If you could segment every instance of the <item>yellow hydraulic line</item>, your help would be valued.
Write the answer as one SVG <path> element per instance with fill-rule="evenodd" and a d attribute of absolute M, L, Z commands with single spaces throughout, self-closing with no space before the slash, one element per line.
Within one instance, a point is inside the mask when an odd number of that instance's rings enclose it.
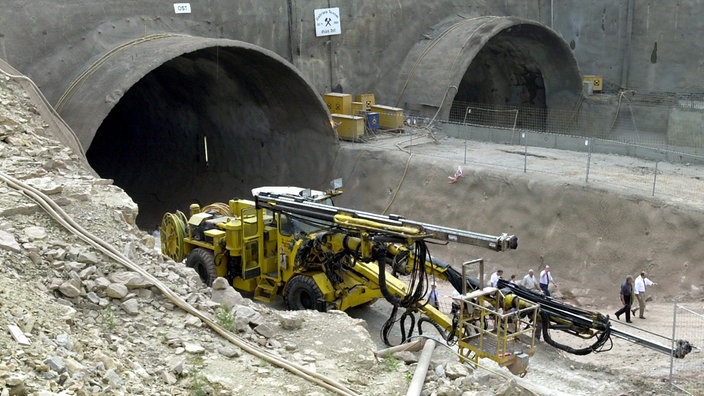
<path fill-rule="evenodd" d="M 156 278 L 121 254 L 116 248 L 92 234 L 78 224 L 58 205 L 46 195 L 40 191 L 0 171 L 0 179 L 13 188 L 22 192 L 40 205 L 50 216 L 75 235 L 84 241 L 128 268 L 138 273 L 154 284 L 166 297 L 182 309 L 202 320 L 206 325 L 226 339 L 247 352 L 277 366 L 281 367 L 309 381 L 317 384 L 340 395 L 349 396 L 356 396 L 357 394 L 335 380 L 321 374 L 316 373 L 302 366 L 292 363 L 265 350 L 257 348 L 248 344 L 243 340 L 221 327 L 207 316 L 193 307 Z"/>
<path fill-rule="evenodd" d="M 423 235 L 417 227 L 401 226 L 397 226 L 384 224 L 370 220 L 362 219 L 346 214 L 337 214 L 333 217 L 336 223 L 345 226 L 350 226 L 356 228 L 362 228 L 372 230 L 383 230 L 405 235 L 412 237 L 417 237 Z"/>

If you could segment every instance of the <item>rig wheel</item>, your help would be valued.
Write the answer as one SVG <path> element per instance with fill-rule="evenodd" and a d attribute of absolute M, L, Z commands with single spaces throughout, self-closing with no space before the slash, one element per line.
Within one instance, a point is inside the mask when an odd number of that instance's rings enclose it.
<path fill-rule="evenodd" d="M 297 310 L 314 309 L 321 310 L 319 302 L 323 298 L 323 293 L 312 277 L 305 275 L 296 275 L 286 285 L 284 292 L 284 301 L 289 310 Z"/>
<path fill-rule="evenodd" d="M 218 277 L 215 264 L 214 254 L 209 250 L 202 248 L 195 248 L 190 253 L 186 261 L 187 266 L 195 269 L 203 283 L 207 286 L 212 286 L 213 281 Z"/>
<path fill-rule="evenodd" d="M 160 228 L 160 234 L 159 234 L 162 253 L 177 262 L 181 262 L 185 257 L 185 250 L 184 241 L 187 221 L 184 214 L 178 210 L 177 213 L 167 213 L 163 216 Z"/>

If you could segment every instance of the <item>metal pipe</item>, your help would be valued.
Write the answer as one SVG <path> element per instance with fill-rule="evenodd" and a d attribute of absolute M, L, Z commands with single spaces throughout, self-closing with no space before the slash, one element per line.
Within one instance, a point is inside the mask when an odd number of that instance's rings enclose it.
<path fill-rule="evenodd" d="M 587 161 L 586 172 L 585 183 L 588 183 L 589 174 L 591 158 L 592 150 L 592 145 L 590 144 L 589 139 L 586 139 L 584 144 L 588 146 L 588 157 Z"/>
<path fill-rule="evenodd" d="M 656 161 L 655 165 L 654 176 L 652 192 L 652 196 L 655 196 L 656 186 L 657 177 L 658 169 L 658 165 L 659 161 Z"/>
<path fill-rule="evenodd" d="M 205 163 L 206 167 L 208 167 L 209 161 L 208 151 L 207 136 L 203 136 L 204 147 L 205 159 Z"/>
<path fill-rule="evenodd" d="M 678 302 L 676 298 L 673 301 L 674 308 L 673 306 L 673 318 L 671 346 L 671 351 L 675 351 L 675 338 L 676 334 L 677 316 Z M 670 353 L 670 359 L 669 382 L 671 388 L 673 384 L 674 358 L 674 353 Z"/>
<path fill-rule="evenodd" d="M 418 351 L 422 349 L 425 343 L 426 338 L 420 338 L 411 342 L 402 344 L 379 350 L 374 352 L 375 356 L 380 358 L 384 358 L 396 352 L 405 351 L 409 351 L 414 352 Z"/>
<path fill-rule="evenodd" d="M 406 396 L 419 396 L 421 393 L 433 352 L 436 344 L 434 340 L 428 339 L 424 346 L 416 368 L 416 370 L 410 384 Z"/>
<path fill-rule="evenodd" d="M 630 65 L 631 47 L 633 26 L 634 10 L 634 0 L 628 0 L 627 3 L 626 39 L 625 46 L 623 53 L 621 75 L 621 88 L 626 89 L 628 85 L 629 71 Z"/>
<path fill-rule="evenodd" d="M 528 172 L 527 171 L 527 146 L 528 148 L 527 141 L 527 133 L 523 132 L 522 135 L 522 136 L 524 139 L 524 173 Z"/>

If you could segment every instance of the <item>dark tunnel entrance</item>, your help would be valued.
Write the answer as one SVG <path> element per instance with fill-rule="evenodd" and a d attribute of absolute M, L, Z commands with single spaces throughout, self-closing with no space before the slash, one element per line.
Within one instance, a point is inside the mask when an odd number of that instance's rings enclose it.
<path fill-rule="evenodd" d="M 525 36 L 525 27 L 517 26 L 509 32 L 502 32 L 489 41 L 477 54 L 462 78 L 450 111 L 450 121 L 507 128 L 529 128 L 535 130 L 545 130 L 546 116 L 545 85 L 540 67 L 525 48 L 517 45 L 517 37 Z M 520 109 L 518 117 L 514 116 L 516 108 Z"/>
<path fill-rule="evenodd" d="M 171 59 L 147 74 L 127 91 L 102 122 L 86 153 L 91 165 L 101 177 L 113 179 L 116 184 L 126 191 L 139 206 L 137 224 L 141 229 L 150 230 L 158 226 L 165 211 L 186 210 L 191 202 L 225 202 L 233 198 L 251 198 L 250 188 L 275 184 L 296 184 L 318 188 L 333 177 L 328 174 L 336 149 L 337 141 L 323 103 L 305 82 L 281 64 L 254 51 L 239 49 L 207 48 Z"/>
<path fill-rule="evenodd" d="M 569 46 L 553 31 L 540 23 L 513 17 L 496 17 L 489 16 L 445 22 L 437 27 L 430 39 L 419 41 L 407 56 L 401 74 L 407 76 L 401 83 L 397 104 L 423 116 L 445 118 L 451 122 L 505 128 L 518 128 L 545 131 L 569 121 L 579 102 L 582 87 L 579 69 Z M 433 81 L 434 85 L 428 85 L 426 81 Z"/>
<path fill-rule="evenodd" d="M 509 128 L 514 127 L 545 131 L 547 118 L 546 88 L 541 67 L 531 51 L 531 45 L 525 45 L 533 40 L 541 40 L 540 36 L 545 34 L 543 30 L 531 25 L 518 25 L 505 30 L 495 36 L 479 51 L 463 76 L 450 112 L 450 121 Z"/>

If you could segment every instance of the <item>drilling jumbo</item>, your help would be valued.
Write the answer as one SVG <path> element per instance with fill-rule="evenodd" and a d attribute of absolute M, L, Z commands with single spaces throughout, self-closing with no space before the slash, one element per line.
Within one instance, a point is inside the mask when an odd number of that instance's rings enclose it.
<path fill-rule="evenodd" d="M 342 193 L 341 182 L 336 180 L 327 192 L 295 187 L 263 187 L 252 190 L 254 200 L 236 199 L 203 207 L 197 204 L 190 205 L 188 218 L 182 211 L 164 214 L 160 228 L 162 254 L 195 269 L 204 283 L 210 286 L 217 277 L 224 277 L 238 290 L 264 302 L 272 302 L 282 297 L 287 309 L 345 310 L 385 298 L 394 308 L 382 331 L 384 342 L 390 344 L 388 334 L 394 323 L 410 323 L 410 329 L 401 328 L 402 342 L 411 338 L 415 330 L 422 334 L 424 326 L 433 326 L 449 344 L 456 344 L 463 360 L 476 362 L 481 358 L 489 358 L 518 375 L 526 375 L 529 357 L 536 351 L 536 330 L 548 344 L 570 353 L 581 355 L 608 350 L 605 346 L 613 335 L 682 359 L 692 349 L 688 341 L 680 340 L 667 347 L 612 328 L 608 316 L 574 307 L 557 299 L 536 294 L 520 286 L 501 280 L 496 288 L 483 286 L 483 261 L 479 259 L 463 263 L 461 272 L 429 254 L 427 245 L 432 242 L 469 244 L 497 251 L 517 249 L 518 237 L 506 234 L 494 236 L 413 221 L 396 215 L 382 215 L 334 206 L 333 198 Z M 442 312 L 425 301 L 431 278 L 448 280 L 458 294 L 452 313 Z M 575 347 L 557 343 L 550 335 L 550 330 L 559 330 L 592 343 Z M 479 278 L 467 274 L 478 269 Z"/>

